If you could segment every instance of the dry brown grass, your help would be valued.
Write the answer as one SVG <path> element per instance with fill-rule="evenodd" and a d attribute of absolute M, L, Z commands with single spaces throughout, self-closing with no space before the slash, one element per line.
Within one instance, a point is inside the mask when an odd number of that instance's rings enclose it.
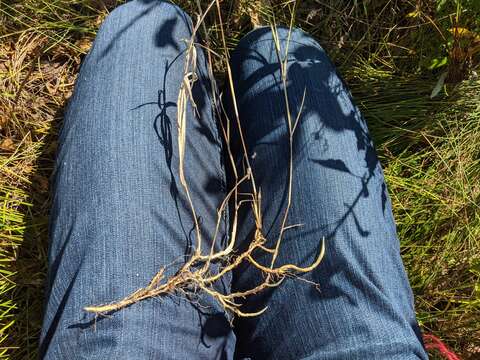
<path fill-rule="evenodd" d="M 285 231 L 293 227 L 288 225 L 288 216 L 292 198 L 293 154 L 293 137 L 301 112 L 293 120 L 289 107 L 288 94 L 286 89 L 288 40 L 284 55 L 281 51 L 280 42 L 277 36 L 276 28 L 272 27 L 278 57 L 281 64 L 281 74 L 285 89 L 284 94 L 287 113 L 286 117 L 289 133 L 289 149 L 290 153 L 288 187 L 288 198 L 278 238 L 268 242 L 264 234 L 262 218 L 261 193 L 256 184 L 242 132 L 231 70 L 229 63 L 219 1 L 213 0 L 203 13 L 198 15 L 198 21 L 187 44 L 183 79 L 177 99 L 177 124 L 178 134 L 179 172 L 178 176 L 189 204 L 192 219 L 195 225 L 195 247 L 186 263 L 171 278 L 164 278 L 165 268 L 161 269 L 146 287 L 140 289 L 123 299 L 110 304 L 85 307 L 85 311 L 101 315 L 116 311 L 148 298 L 181 293 L 188 299 L 193 292 L 202 291 L 216 299 L 228 313 L 235 316 L 244 317 L 258 316 L 268 309 L 266 307 L 255 312 L 245 312 L 241 310 L 242 300 L 269 288 L 280 286 L 286 277 L 295 278 L 297 274 L 307 273 L 318 267 L 325 253 L 324 241 L 316 260 L 309 266 L 303 267 L 293 264 L 276 265 L 276 260 L 281 250 L 281 244 Z M 197 32 L 209 11 L 215 5 L 223 46 L 223 58 L 225 63 L 228 85 L 232 94 L 235 119 L 230 119 L 237 127 L 243 150 L 243 169 L 238 169 L 235 160 L 230 155 L 230 164 L 236 179 L 235 183 L 225 198 L 217 212 L 217 226 L 213 239 L 202 239 L 196 208 L 190 194 L 189 183 L 184 173 L 184 163 L 185 153 L 190 150 L 186 147 L 187 130 L 187 111 L 189 104 L 193 109 L 197 108 L 191 92 L 197 78 L 197 47 L 195 43 Z M 223 293 L 215 289 L 214 285 L 224 277 L 231 274 L 236 268 L 245 263 L 259 270 L 259 283 L 255 287 L 239 292 Z M 254 236 L 244 251 L 238 252 L 238 241 L 237 232 L 238 214 L 241 207 L 248 207 L 256 225 Z M 232 229 L 229 235 L 229 241 L 225 249 L 215 251 L 218 230 L 229 204 L 233 204 L 231 213 Z M 250 182 L 251 193 L 243 194 L 240 200 L 237 189 L 244 182 Z M 260 264 L 255 258 L 260 252 L 272 258 L 269 266 Z M 222 131 L 227 149 L 227 153 L 231 155 L 229 130 L 222 126 Z M 214 272 L 211 264 L 220 264 L 219 270 Z M 208 45 L 203 47 L 209 52 Z M 243 171 L 245 176 L 238 177 Z M 208 243 L 210 248 L 204 249 Z M 273 243 L 271 248 L 266 246 Z"/>

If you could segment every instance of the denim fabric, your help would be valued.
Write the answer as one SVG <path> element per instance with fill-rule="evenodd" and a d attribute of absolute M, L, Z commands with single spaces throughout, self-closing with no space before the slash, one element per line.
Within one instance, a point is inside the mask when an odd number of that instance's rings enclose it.
<path fill-rule="evenodd" d="M 287 91 L 292 121 L 301 113 L 293 138 L 293 193 L 288 225 L 302 224 L 286 231 L 277 264 L 295 263 L 304 266 L 313 263 L 320 249 L 321 239 L 325 238 L 326 254 L 319 268 L 301 278 L 319 284 L 318 288 L 300 280 L 288 279 L 280 286 L 248 299 L 244 309 L 252 312 L 268 305 L 268 310 L 260 317 L 236 320 L 237 355 L 261 359 L 411 359 L 426 358 L 415 316 L 412 293 L 402 264 L 391 207 L 382 171 L 365 122 L 333 65 L 318 43 L 301 30 L 294 30 L 289 37 L 287 29 L 277 29 L 282 50 L 277 54 L 270 28 L 260 28 L 250 33 L 240 42 L 231 59 L 236 95 L 242 126 L 257 187 L 261 188 L 263 225 L 272 247 L 278 237 L 287 201 L 289 146 L 284 91 Z M 261 274 L 252 267 L 244 267 L 233 273 L 232 290 L 240 291 L 258 284 Z M 239 238 L 248 240 L 254 228 L 251 216 L 244 216 L 239 223 Z M 288 60 L 286 90 L 282 84 L 279 57 L 283 57 L 288 43 Z M 269 266 L 270 256 L 263 260 L 259 253 L 259 261 Z M 231 104 L 228 100 L 229 118 L 233 117 Z"/>
<path fill-rule="evenodd" d="M 41 354 L 44 359 L 281 359 L 399 359 L 426 358 L 415 319 L 411 291 L 401 262 L 391 209 L 381 170 L 364 121 L 319 44 L 299 30 L 294 31 L 290 44 L 287 88 L 293 112 L 297 112 L 305 89 L 306 100 L 294 142 L 294 195 L 289 224 L 302 223 L 302 227 L 288 230 L 279 261 L 306 265 L 316 256 L 321 238 L 326 237 L 326 256 L 318 270 L 304 278 L 319 283 L 319 290 L 299 280 L 288 280 L 278 289 L 245 301 L 245 309 L 258 309 L 266 303 L 270 309 L 259 318 L 238 320 L 232 330 L 220 305 L 202 293 L 189 300 L 174 295 L 146 300 L 102 318 L 83 312 L 82 307 L 116 301 L 145 286 L 162 265 L 171 264 L 167 273 L 172 274 L 180 266 L 195 240 L 193 222 L 178 175 L 176 100 L 182 79 L 185 41 L 191 35 L 191 20 L 177 7 L 164 1 L 136 0 L 119 7 L 107 17 L 79 73 L 60 136 L 53 191 L 46 309 L 41 339 Z M 241 116 L 258 184 L 262 187 L 264 225 L 271 240 L 278 233 L 281 207 L 285 205 L 285 189 L 288 160 L 283 95 L 269 29 L 263 28 L 248 34 L 233 54 L 232 63 Z M 227 191 L 222 149 L 203 53 L 198 49 L 199 78 L 193 92 L 198 109 L 189 109 L 185 169 L 204 239 L 213 238 L 218 207 Z M 218 290 L 226 292 L 246 288 L 259 281 L 258 273 L 244 267 L 218 285 Z M 247 240 L 253 225 L 248 218 L 241 218 L 241 238 Z M 227 239 L 229 220 L 227 215 L 220 224 L 220 247 Z M 285 30 L 278 30 L 285 40 Z"/>
<path fill-rule="evenodd" d="M 102 25 L 92 49 L 81 68 L 59 140 L 51 218 L 51 244 L 49 252 L 49 290 L 40 349 L 46 359 L 212 359 L 232 357 L 235 338 L 221 307 L 208 296 L 195 300 L 197 307 L 177 296 L 165 297 L 144 301 L 107 317 L 97 319 L 81 310 L 84 306 L 107 303 L 121 299 L 141 287 L 146 286 L 154 274 L 164 265 L 176 262 L 170 269 L 170 275 L 181 265 L 194 236 L 193 224 L 189 208 L 178 178 L 178 166 L 176 105 L 179 88 L 183 77 L 185 39 L 190 39 L 190 19 L 177 7 L 165 2 L 134 1 L 115 9 Z M 204 238 L 212 239 L 217 217 L 216 210 L 225 196 L 225 178 L 219 134 L 213 118 L 207 83 L 200 80 L 193 92 L 201 117 L 196 117 L 192 108 L 188 115 L 188 139 L 185 170 L 199 215 Z M 200 52 L 199 64 L 201 76 L 206 74 L 205 63 Z M 229 282 L 227 278 L 222 287 L 228 292 Z M 225 218 L 219 233 L 225 234 Z"/>

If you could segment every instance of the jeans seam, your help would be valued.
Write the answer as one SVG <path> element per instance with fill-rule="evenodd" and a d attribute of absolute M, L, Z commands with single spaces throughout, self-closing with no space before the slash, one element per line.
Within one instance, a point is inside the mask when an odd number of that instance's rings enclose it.
<path fill-rule="evenodd" d="M 266 28 L 270 27 L 264 26 L 255 29 L 246 34 L 240 41 L 235 49 L 248 49 L 252 46 L 256 45 L 262 42 L 272 42 L 274 39 L 264 39 L 250 40 L 249 37 L 256 32 L 260 30 Z M 302 45 L 307 46 L 313 46 L 319 50 L 324 51 L 320 44 L 310 38 L 310 36 L 302 30 L 298 28 L 292 28 L 292 32 L 296 31 L 306 35 L 309 42 L 303 41 L 294 40 L 290 38 L 289 43 L 293 43 Z M 284 27 L 276 27 L 279 28 L 289 29 L 290 28 Z M 286 38 L 280 40 L 288 40 Z M 244 42 L 246 46 L 241 42 Z"/>
<path fill-rule="evenodd" d="M 219 125 L 220 119 L 218 119 L 214 111 L 211 111 L 211 116 L 213 128 L 213 136 L 215 140 L 216 144 L 214 146 L 217 148 L 219 157 L 219 166 L 216 166 L 216 170 L 217 176 L 220 180 L 220 190 L 226 197 L 227 188 L 227 184 L 225 164 L 224 153 L 224 147 L 222 139 L 220 135 L 220 130 Z M 226 207 L 223 212 L 222 216 L 225 229 L 225 235 L 227 243 L 228 243 L 230 237 L 229 234 L 229 222 L 230 220 L 228 207 Z M 208 95 L 208 88 L 202 85 L 207 93 Z M 212 88 L 211 91 L 215 91 Z"/>

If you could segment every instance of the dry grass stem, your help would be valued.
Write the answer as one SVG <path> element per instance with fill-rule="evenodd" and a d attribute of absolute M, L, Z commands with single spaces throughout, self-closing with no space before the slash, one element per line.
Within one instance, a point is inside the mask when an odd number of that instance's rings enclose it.
<path fill-rule="evenodd" d="M 275 263 L 281 251 L 281 244 L 285 231 L 302 225 L 287 225 L 292 200 L 293 156 L 293 135 L 299 121 L 305 98 L 305 91 L 297 118 L 293 119 L 290 111 L 286 87 L 287 75 L 288 38 L 284 56 L 280 56 L 280 44 L 275 26 L 272 28 L 275 44 L 281 65 L 281 72 L 284 91 L 289 142 L 288 187 L 288 200 L 285 208 L 280 231 L 273 248 L 268 247 L 262 224 L 261 193 L 256 186 L 253 172 L 248 155 L 247 147 L 242 131 L 231 71 L 228 58 L 219 0 L 214 0 L 199 17 L 192 36 L 187 42 L 185 56 L 184 75 L 177 101 L 177 115 L 179 166 L 179 179 L 188 202 L 195 229 L 196 239 L 194 251 L 184 265 L 172 276 L 167 278 L 165 274 L 166 267 L 161 268 L 147 286 L 138 290 L 121 300 L 108 304 L 84 307 L 85 311 L 101 315 L 117 311 L 147 298 L 170 295 L 179 293 L 187 296 L 200 290 L 212 297 L 230 314 L 242 317 L 258 316 L 265 311 L 266 307 L 254 312 L 245 312 L 241 310 L 242 300 L 269 288 L 278 287 L 286 277 L 294 277 L 310 272 L 319 266 L 325 252 L 325 248 L 323 239 L 320 252 L 313 263 L 304 267 L 294 264 L 284 264 L 277 267 Z M 235 179 L 235 185 L 227 194 L 217 211 L 216 229 L 208 253 L 204 248 L 206 241 L 202 237 L 197 213 L 190 192 L 188 182 L 184 171 L 185 155 L 188 150 L 186 146 L 188 110 L 190 105 L 197 114 L 192 92 L 192 88 L 197 78 L 197 53 L 195 41 L 195 35 L 201 25 L 206 14 L 215 3 L 223 46 L 228 85 L 232 95 L 234 112 L 234 123 L 237 127 L 243 153 L 243 176 L 239 178 L 239 172 L 230 148 L 230 129 L 222 126 L 222 132 L 227 145 L 227 151 Z M 259 284 L 252 288 L 239 292 L 223 293 L 216 290 L 214 285 L 225 276 L 241 265 L 243 262 L 259 270 Z M 237 252 L 237 240 L 238 212 L 242 206 L 248 206 L 255 221 L 255 232 L 246 250 Z M 225 248 L 215 251 L 215 246 L 223 213 L 227 210 L 229 202 L 233 202 L 231 218 L 232 224 L 228 242 Z M 256 258 L 260 252 L 271 259 L 268 266 L 261 264 Z M 252 192 L 247 194 L 238 192 L 239 186 L 247 181 Z M 214 52 L 207 51 L 210 63 Z M 217 270 L 213 271 L 212 264 L 218 264 Z"/>

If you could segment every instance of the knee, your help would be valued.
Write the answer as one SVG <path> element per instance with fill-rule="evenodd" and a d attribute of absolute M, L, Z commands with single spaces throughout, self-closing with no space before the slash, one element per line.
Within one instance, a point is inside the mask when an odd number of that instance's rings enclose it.
<path fill-rule="evenodd" d="M 296 87 L 304 89 L 310 83 L 312 78 L 317 78 L 321 75 L 326 78 L 334 71 L 334 67 L 323 49 L 315 39 L 300 29 L 294 28 L 278 27 L 274 29 L 266 26 L 255 30 L 246 35 L 239 43 L 231 57 L 231 64 L 234 75 L 234 79 L 236 86 L 236 93 L 240 100 L 244 96 L 252 96 L 252 90 L 257 94 L 264 92 L 268 93 L 276 89 L 276 94 L 281 95 L 281 69 L 280 62 L 287 59 L 287 76 L 290 82 L 294 82 Z"/>
<path fill-rule="evenodd" d="M 283 57 L 288 49 L 289 58 L 300 61 L 306 61 L 310 59 L 315 59 L 326 56 L 324 50 L 314 38 L 302 30 L 297 28 L 277 27 L 272 29 L 271 27 L 262 27 L 252 31 L 241 40 L 237 48 L 239 53 L 255 52 L 257 55 L 261 55 L 267 63 L 277 62 L 279 53 Z"/>
<path fill-rule="evenodd" d="M 110 50 L 114 47 L 119 47 L 128 48 L 133 44 L 140 44 L 160 48 L 171 48 L 178 50 L 184 46 L 184 40 L 191 37 L 192 22 L 189 16 L 179 7 L 166 0 L 132 0 L 114 9 L 103 22 L 99 31 L 94 45 L 106 51 Z"/>

